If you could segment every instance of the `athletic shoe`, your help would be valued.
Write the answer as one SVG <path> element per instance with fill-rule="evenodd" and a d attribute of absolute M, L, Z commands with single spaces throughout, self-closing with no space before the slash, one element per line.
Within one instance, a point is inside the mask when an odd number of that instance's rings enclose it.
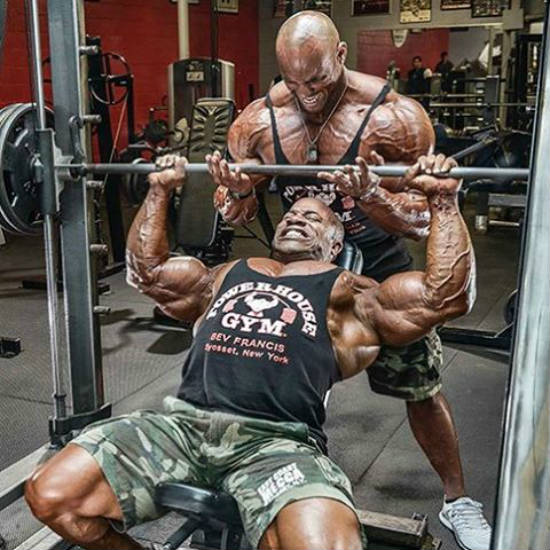
<path fill-rule="evenodd" d="M 465 550 L 488 550 L 491 538 L 491 528 L 485 518 L 482 511 L 483 505 L 479 502 L 475 501 L 468 497 L 461 497 L 449 503 L 445 502 L 439 516 L 441 523 L 446 527 L 452 531 L 459 546 Z"/>

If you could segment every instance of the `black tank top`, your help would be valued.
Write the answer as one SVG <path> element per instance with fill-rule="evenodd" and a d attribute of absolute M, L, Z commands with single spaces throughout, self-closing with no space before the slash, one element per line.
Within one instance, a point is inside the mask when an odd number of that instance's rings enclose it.
<path fill-rule="evenodd" d="M 326 437 L 321 429 L 325 419 L 324 396 L 340 376 L 326 322 L 327 308 L 332 286 L 343 269 L 337 268 L 314 275 L 270 277 L 249 268 L 246 260 L 241 260 L 231 268 L 197 332 L 183 368 L 183 375 L 178 397 L 200 407 L 275 421 L 301 422 L 306 424 L 321 449 L 326 452 Z"/>
<path fill-rule="evenodd" d="M 386 232 L 373 223 L 355 203 L 353 198 L 337 192 L 334 184 L 327 182 L 319 184 L 320 179 L 307 176 L 277 176 L 276 181 L 285 211 L 297 200 L 304 197 L 314 197 L 324 202 L 335 212 L 344 225 L 347 237 L 354 241 L 363 252 L 364 262 L 363 274 L 380 281 L 394 273 L 410 270 L 412 266 L 412 260 L 402 240 Z M 392 87 L 386 83 L 367 112 L 358 130 L 346 152 L 337 164 L 341 165 L 354 164 L 359 151 L 362 136 L 372 113 L 385 99 Z M 270 112 L 274 147 L 275 163 L 283 165 L 291 164 L 284 153 L 279 139 L 274 109 L 269 94 L 266 95 L 266 103 Z"/>

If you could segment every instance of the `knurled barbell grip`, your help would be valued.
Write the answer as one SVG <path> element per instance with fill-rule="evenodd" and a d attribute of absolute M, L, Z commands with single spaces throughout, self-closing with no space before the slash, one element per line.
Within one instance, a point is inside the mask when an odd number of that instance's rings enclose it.
<path fill-rule="evenodd" d="M 242 173 L 251 174 L 293 176 L 316 176 L 318 172 L 332 172 L 343 169 L 343 165 L 272 165 L 250 164 L 229 164 L 230 169 L 238 168 Z M 455 167 L 445 174 L 440 174 L 441 177 L 451 177 L 459 179 L 465 178 L 470 179 L 476 178 L 499 179 L 528 179 L 530 169 L 522 168 L 459 167 Z M 115 164 L 89 164 L 57 165 L 56 169 L 72 169 L 77 171 L 81 174 L 148 174 L 159 170 L 157 166 L 151 163 L 131 164 L 113 163 Z M 403 177 L 409 167 L 401 165 L 369 166 L 372 172 L 382 177 Z M 204 163 L 191 163 L 186 166 L 187 173 L 208 173 L 208 165 Z"/>

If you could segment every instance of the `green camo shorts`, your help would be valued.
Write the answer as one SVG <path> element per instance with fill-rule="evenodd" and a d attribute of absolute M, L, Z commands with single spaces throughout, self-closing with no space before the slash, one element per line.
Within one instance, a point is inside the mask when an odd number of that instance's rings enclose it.
<path fill-rule="evenodd" d="M 441 388 L 442 349 L 441 340 L 434 329 L 425 337 L 407 346 L 400 348 L 388 346 L 382 346 L 376 361 L 367 369 L 370 385 L 374 392 L 397 397 L 410 401 L 421 401 L 438 393 Z"/>
<path fill-rule="evenodd" d="M 94 424 L 72 441 L 85 449 L 96 459 L 117 496 L 123 515 L 123 525 L 114 525 L 117 530 L 124 531 L 139 523 L 160 517 L 165 511 L 154 503 L 154 489 L 158 483 L 168 481 L 182 481 L 227 492 L 237 500 L 247 538 L 256 547 L 264 532 L 284 506 L 294 501 L 315 497 L 328 498 L 342 502 L 354 511 L 354 506 L 350 481 L 340 468 L 318 450 L 304 423 L 273 422 L 198 409 L 188 403 L 173 397 L 167 397 L 164 402 L 166 414 L 145 410 Z"/>

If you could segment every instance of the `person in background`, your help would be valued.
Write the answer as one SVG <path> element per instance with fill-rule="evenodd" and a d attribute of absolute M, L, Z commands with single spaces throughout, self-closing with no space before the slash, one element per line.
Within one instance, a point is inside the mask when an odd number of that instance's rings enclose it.
<path fill-rule="evenodd" d="M 422 58 L 419 56 L 414 56 L 412 62 L 413 68 L 408 73 L 408 78 L 406 88 L 406 93 L 409 95 L 414 95 L 429 94 L 430 90 L 430 80 L 432 76 L 432 71 L 428 68 L 423 67 L 422 62 Z M 427 102 L 427 98 L 420 98 L 419 100 L 426 108 Z"/>
<path fill-rule="evenodd" d="M 441 87 L 442 91 L 449 92 L 451 91 L 451 81 L 450 74 L 454 66 L 452 62 L 448 58 L 448 51 L 443 51 L 440 56 L 440 60 L 435 68 L 435 72 L 441 74 Z"/>

